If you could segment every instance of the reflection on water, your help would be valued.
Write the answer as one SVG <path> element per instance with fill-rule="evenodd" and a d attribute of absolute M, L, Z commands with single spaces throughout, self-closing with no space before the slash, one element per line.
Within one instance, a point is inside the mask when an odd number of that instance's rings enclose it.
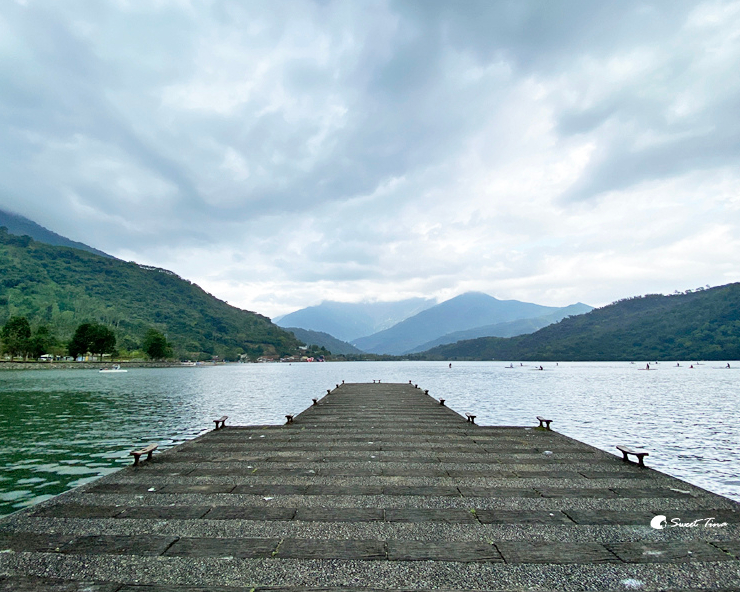
<path fill-rule="evenodd" d="M 613 453 L 619 443 L 643 447 L 650 450 L 649 465 L 721 494 L 740 500 L 740 440 L 738 383 L 740 371 L 724 369 L 725 363 L 708 363 L 689 368 L 689 363 L 660 363 L 648 372 L 643 364 L 609 363 L 546 363 L 542 372 L 532 363 L 507 368 L 500 362 L 441 363 L 425 362 L 362 362 L 354 363 L 238 365 L 199 368 L 133 369 L 124 374 L 101 374 L 93 370 L 0 372 L 0 513 L 8 513 L 114 471 L 130 463 L 129 450 L 156 441 L 162 449 L 194 437 L 213 427 L 212 419 L 228 414 L 230 424 L 280 424 L 286 413 L 298 413 L 341 380 L 349 382 L 412 382 L 442 398 L 457 412 L 475 411 L 481 425 L 536 425 L 536 414 L 554 418 L 553 429 Z"/>

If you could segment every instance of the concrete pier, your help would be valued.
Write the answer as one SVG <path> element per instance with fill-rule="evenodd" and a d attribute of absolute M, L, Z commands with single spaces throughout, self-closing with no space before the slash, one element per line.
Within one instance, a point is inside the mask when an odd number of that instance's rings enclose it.
<path fill-rule="evenodd" d="M 486 427 L 475 425 L 410 384 L 343 384 L 282 426 L 225 427 L 154 456 L 154 460 L 121 471 L 0 521 L 0 590 L 127 592 L 248 592 L 254 590 L 693 590 L 740 589 L 740 504 L 648 468 L 642 468 L 557 433 L 533 427 Z M 652 519 L 665 515 L 667 528 L 651 528 Z M 694 526 L 671 527 L 672 518 Z"/>

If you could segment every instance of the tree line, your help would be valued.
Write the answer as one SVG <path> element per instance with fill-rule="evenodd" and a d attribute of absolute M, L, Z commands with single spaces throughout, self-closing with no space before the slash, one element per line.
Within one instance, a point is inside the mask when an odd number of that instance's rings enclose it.
<path fill-rule="evenodd" d="M 71 339 L 65 343 L 59 340 L 48 326 L 40 325 L 33 331 L 26 316 L 13 316 L 0 329 L 1 352 L 10 358 L 38 359 L 45 355 L 57 357 L 66 353 L 74 359 L 85 355 L 98 356 L 101 361 L 104 355 L 115 355 L 117 339 L 113 330 L 102 324 L 94 322 L 86 322 L 78 325 Z M 165 335 L 153 328 L 146 331 L 142 344 L 142 350 L 152 359 L 165 359 L 173 355 L 172 348 Z"/>

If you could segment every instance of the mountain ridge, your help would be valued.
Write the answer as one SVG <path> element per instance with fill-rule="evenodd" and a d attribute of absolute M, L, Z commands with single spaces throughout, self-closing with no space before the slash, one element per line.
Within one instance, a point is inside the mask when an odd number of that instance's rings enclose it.
<path fill-rule="evenodd" d="M 562 308 L 540 305 L 513 300 L 500 300 L 481 292 L 466 292 L 427 309 L 402 321 L 390 328 L 372 335 L 351 341 L 352 344 L 364 351 L 377 354 L 403 355 L 426 343 L 449 333 L 500 323 L 541 316 L 554 313 Z"/>
<path fill-rule="evenodd" d="M 581 302 L 564 307 L 553 313 L 539 317 L 533 317 L 478 327 L 471 329 L 450 333 L 416 347 L 411 353 L 419 353 L 440 345 L 452 344 L 458 341 L 468 340 L 483 337 L 512 337 L 524 334 L 532 333 L 544 327 L 557 322 L 570 315 L 585 314 L 594 308 Z"/>
<path fill-rule="evenodd" d="M 54 232 L 21 215 L 5 210 L 0 209 L 0 227 L 6 227 L 9 233 L 18 236 L 26 235 L 38 242 L 54 246 L 61 246 L 73 248 L 89 252 L 107 258 L 114 258 L 114 257 L 100 250 L 80 242 L 75 241 Z"/>
<path fill-rule="evenodd" d="M 466 360 L 591 361 L 677 360 L 740 360 L 740 282 L 722 286 L 672 295 L 650 294 L 623 299 L 585 314 L 566 318 L 555 324 L 543 328 L 534 333 L 507 338 L 486 337 L 439 346 L 417 355 L 413 359 Z"/>

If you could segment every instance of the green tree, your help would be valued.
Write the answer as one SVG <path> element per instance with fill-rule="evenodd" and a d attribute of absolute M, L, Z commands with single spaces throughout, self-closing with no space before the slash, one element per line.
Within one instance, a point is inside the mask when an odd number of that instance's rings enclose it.
<path fill-rule="evenodd" d="M 73 336 L 68 345 L 69 355 L 75 358 L 88 352 L 93 355 L 100 355 L 101 362 L 103 354 L 114 353 L 116 342 L 115 334 L 109 328 L 97 323 L 84 323 L 78 326 Z"/>
<path fill-rule="evenodd" d="M 31 335 L 31 329 L 28 321 L 26 317 L 11 317 L 5 324 L 0 332 L 0 337 L 3 343 L 3 353 L 8 353 L 13 357 L 22 355 L 26 360 L 29 349 L 29 343 Z"/>
<path fill-rule="evenodd" d="M 172 356 L 172 349 L 165 336 L 155 329 L 150 328 L 145 335 L 142 346 L 143 351 L 152 359 L 163 359 Z"/>
<path fill-rule="evenodd" d="M 256 362 L 258 358 L 264 354 L 264 349 L 262 345 L 248 345 L 246 349 L 247 355 L 251 362 Z"/>
<path fill-rule="evenodd" d="M 93 355 L 97 353 L 100 357 L 101 362 L 104 354 L 111 354 L 115 353 L 116 339 L 115 335 L 111 329 L 103 325 L 93 323 L 92 330 L 90 351 Z"/>
<path fill-rule="evenodd" d="M 120 347 L 130 352 L 132 352 L 140 348 L 140 344 L 138 340 L 133 337 L 129 335 L 124 335 L 120 342 Z"/>
<path fill-rule="evenodd" d="M 77 327 L 73 336 L 68 344 L 68 352 L 71 357 L 75 358 L 90 351 L 90 339 L 88 335 L 91 324 L 89 323 L 83 323 Z"/>
<path fill-rule="evenodd" d="M 49 354 L 58 345 L 58 341 L 51 331 L 49 327 L 45 326 L 40 326 L 29 340 L 29 353 L 33 359 L 37 359 L 45 354 Z"/>

